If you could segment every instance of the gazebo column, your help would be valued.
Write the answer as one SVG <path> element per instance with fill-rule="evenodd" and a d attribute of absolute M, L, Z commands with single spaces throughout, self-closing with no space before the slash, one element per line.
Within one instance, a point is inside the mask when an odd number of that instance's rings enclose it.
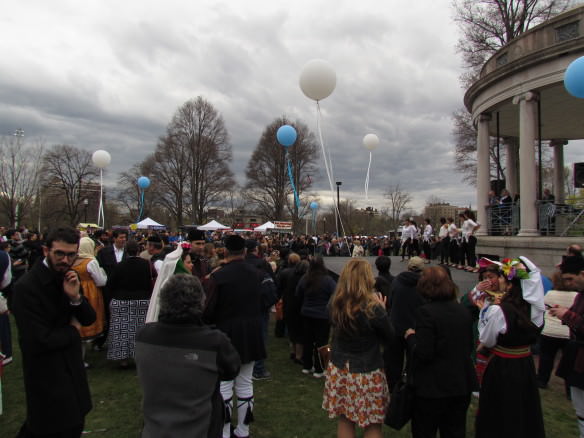
<path fill-rule="evenodd" d="M 517 172 L 517 146 L 514 140 L 509 140 L 506 144 L 506 188 L 509 192 L 512 198 L 519 191 L 517 181 L 518 183 Z"/>
<path fill-rule="evenodd" d="M 565 140 L 553 139 L 550 144 L 553 148 L 553 185 L 555 201 L 557 203 L 565 203 L 564 171 L 564 146 L 568 142 Z"/>
<path fill-rule="evenodd" d="M 490 164 L 489 145 L 490 141 L 489 134 L 489 123 L 492 117 L 488 114 L 482 114 L 478 116 L 477 137 L 477 221 L 481 226 L 475 235 L 479 236 L 488 234 L 487 217 L 486 207 L 488 203 L 488 193 L 490 189 Z"/>
<path fill-rule="evenodd" d="M 527 237 L 540 235 L 537 227 L 538 215 L 536 200 L 536 195 L 537 183 L 536 174 L 535 151 L 534 147 L 537 129 L 537 106 L 538 94 L 534 92 L 527 92 L 514 97 L 513 104 L 519 104 L 519 133 L 520 187 L 520 227 L 518 235 Z"/>

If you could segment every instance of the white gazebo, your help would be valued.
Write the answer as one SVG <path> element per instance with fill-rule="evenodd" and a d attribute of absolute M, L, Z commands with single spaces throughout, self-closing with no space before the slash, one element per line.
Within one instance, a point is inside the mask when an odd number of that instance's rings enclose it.
<path fill-rule="evenodd" d="M 138 230 L 139 229 L 148 229 L 152 227 L 163 227 L 165 226 L 155 221 L 150 218 L 145 218 L 145 219 L 141 221 L 136 224 Z"/>
<path fill-rule="evenodd" d="M 275 224 L 270 221 L 267 222 L 255 228 L 254 229 L 255 232 L 265 232 L 271 229 L 272 229 L 276 228 Z"/>
<path fill-rule="evenodd" d="M 226 226 L 225 226 L 218 222 L 214 220 L 213 220 L 208 223 L 197 227 L 198 230 L 209 231 L 226 230 L 231 228 Z"/>

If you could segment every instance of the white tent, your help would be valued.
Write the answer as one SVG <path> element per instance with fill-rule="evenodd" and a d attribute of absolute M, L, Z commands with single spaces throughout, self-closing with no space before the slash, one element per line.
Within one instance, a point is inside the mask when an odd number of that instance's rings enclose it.
<path fill-rule="evenodd" d="M 226 230 L 231 228 L 226 226 L 225 226 L 214 220 L 213 220 L 208 223 L 204 225 L 200 226 L 197 227 L 197 229 L 205 231 Z"/>
<path fill-rule="evenodd" d="M 276 228 L 274 224 L 271 222 L 269 221 L 265 223 L 255 228 L 254 227 L 254 231 L 259 232 L 264 232 L 270 229 L 272 229 Z"/>
<path fill-rule="evenodd" d="M 138 229 L 147 229 L 150 227 L 164 227 L 164 225 L 158 223 L 150 218 L 145 218 L 145 219 L 141 221 L 136 224 Z"/>

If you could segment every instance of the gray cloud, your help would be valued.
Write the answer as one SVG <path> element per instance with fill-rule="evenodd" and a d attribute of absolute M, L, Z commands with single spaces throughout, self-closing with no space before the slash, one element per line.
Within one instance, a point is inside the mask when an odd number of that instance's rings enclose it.
<path fill-rule="evenodd" d="M 466 205 L 474 201 L 474 189 L 460 182 L 461 176 L 454 173 L 450 114 L 462 104 L 463 90 L 459 88 L 460 61 L 454 51 L 456 36 L 449 0 L 393 1 L 305 0 L 289 3 L 263 1 L 169 2 L 105 1 L 80 4 L 64 0 L 53 0 L 49 5 L 43 2 L 9 2 L 0 18 L 0 45 L 6 61 L 0 65 L 0 134 L 10 134 L 17 128 L 24 127 L 27 137 L 41 137 L 49 144 L 70 143 L 88 150 L 107 149 L 114 159 L 108 171 L 107 184 L 114 185 L 118 174 L 151 153 L 177 107 L 199 94 L 209 100 L 223 116 L 233 145 L 233 170 L 240 184 L 245 182 L 244 171 L 252 151 L 266 125 L 281 115 L 304 121 L 314 132 L 316 116 L 314 103 L 303 95 L 297 83 L 302 66 L 312 58 L 325 58 L 335 67 L 338 81 L 334 94 L 321 102 L 323 133 L 334 163 L 335 176 L 343 181 L 343 193 L 363 206 L 372 202 L 381 203 L 386 188 L 399 182 L 414 197 L 414 207 L 420 209 L 431 193 L 454 204 Z M 369 202 L 364 201 L 363 189 L 369 156 L 362 144 L 363 135 L 372 132 L 380 136 L 381 144 L 373 154 Z M 326 203 L 329 198 L 327 178 L 322 170 L 314 176 L 314 189 Z"/>

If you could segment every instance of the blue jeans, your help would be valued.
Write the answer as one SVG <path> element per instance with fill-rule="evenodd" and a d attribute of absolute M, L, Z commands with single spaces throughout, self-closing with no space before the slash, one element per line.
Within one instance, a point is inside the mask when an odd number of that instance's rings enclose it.
<path fill-rule="evenodd" d="M 267 345 L 268 333 L 268 328 L 270 313 L 270 308 L 262 313 L 261 319 L 262 323 L 262 337 L 265 345 Z M 253 375 L 260 375 L 266 373 L 265 363 L 265 359 L 262 359 L 255 362 L 253 370 Z"/>

